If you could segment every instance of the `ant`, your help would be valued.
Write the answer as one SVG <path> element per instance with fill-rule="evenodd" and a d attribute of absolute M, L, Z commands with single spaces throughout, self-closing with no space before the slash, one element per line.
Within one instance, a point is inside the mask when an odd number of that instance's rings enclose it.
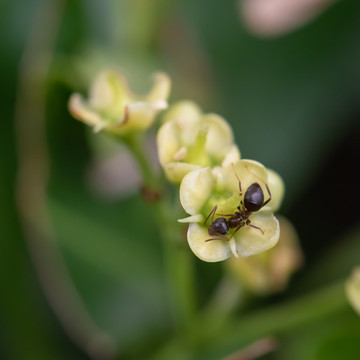
<path fill-rule="evenodd" d="M 249 218 L 253 213 L 258 211 L 263 207 L 270 202 L 272 198 L 268 185 L 265 183 L 269 198 L 264 202 L 264 194 L 262 189 L 258 183 L 255 182 L 249 186 L 244 195 L 244 200 L 240 200 L 240 205 L 237 207 L 238 211 L 236 211 L 232 214 L 217 214 L 224 216 L 213 220 L 215 214 L 217 209 L 217 204 L 207 217 L 204 223 L 205 225 L 211 215 L 211 223 L 208 229 L 209 235 L 216 237 L 205 240 L 206 242 L 214 240 L 225 240 L 229 241 L 234 234 L 240 229 L 246 225 L 259 230 L 263 234 L 265 233 L 261 228 L 252 224 Z M 239 182 L 239 188 L 240 196 L 243 196 L 241 182 L 236 173 L 235 174 Z M 230 238 L 226 237 L 230 230 L 235 228 L 235 230 Z M 224 218 L 228 216 L 228 219 Z"/>

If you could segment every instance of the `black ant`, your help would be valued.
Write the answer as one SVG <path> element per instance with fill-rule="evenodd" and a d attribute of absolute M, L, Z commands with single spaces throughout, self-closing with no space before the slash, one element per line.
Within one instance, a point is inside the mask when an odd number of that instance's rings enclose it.
<path fill-rule="evenodd" d="M 216 237 L 208 239 L 205 241 L 220 240 L 225 240 L 229 241 L 234 234 L 240 229 L 246 225 L 259 230 L 263 234 L 265 233 L 261 228 L 252 224 L 249 218 L 253 213 L 258 211 L 271 201 L 272 197 L 269 188 L 265 183 L 269 198 L 264 202 L 264 194 L 262 189 L 258 183 L 255 182 L 249 186 L 244 195 L 244 201 L 240 200 L 240 205 L 237 207 L 238 211 L 236 211 L 232 214 L 217 214 L 224 216 L 213 220 L 215 214 L 217 209 L 217 204 L 207 217 L 204 223 L 205 225 L 211 215 L 211 223 L 208 229 L 209 235 Z M 239 182 L 239 186 L 240 196 L 242 196 L 241 182 L 236 173 L 235 174 Z M 230 238 L 226 237 L 230 230 L 235 228 L 235 230 Z M 228 216 L 228 219 L 224 218 Z"/>

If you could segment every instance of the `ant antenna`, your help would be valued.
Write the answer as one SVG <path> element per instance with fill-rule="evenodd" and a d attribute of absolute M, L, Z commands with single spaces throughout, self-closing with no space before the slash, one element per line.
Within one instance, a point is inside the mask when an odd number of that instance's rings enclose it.
<path fill-rule="evenodd" d="M 264 205 L 268 203 L 271 200 L 272 196 L 269 188 L 267 183 L 258 176 L 251 171 L 249 169 L 246 164 L 245 167 L 249 173 L 256 177 L 257 178 L 262 182 L 265 184 L 267 191 L 269 195 L 270 199 L 267 200 L 264 204 Z"/>
<path fill-rule="evenodd" d="M 215 214 L 217 209 L 217 205 L 215 205 L 215 206 L 212 210 L 207 217 L 204 222 L 204 226 L 206 224 L 210 216 L 211 216 L 211 222 L 213 222 L 213 218 Z"/>
<path fill-rule="evenodd" d="M 241 182 L 238 176 L 234 167 L 234 163 L 231 163 L 233 170 L 234 173 L 237 179 L 239 184 L 239 188 L 240 196 L 242 196 L 242 191 Z"/>

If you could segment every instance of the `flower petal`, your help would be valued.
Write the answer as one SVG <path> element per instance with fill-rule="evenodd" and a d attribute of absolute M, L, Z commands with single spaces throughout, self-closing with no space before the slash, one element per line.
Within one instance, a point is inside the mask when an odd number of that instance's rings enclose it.
<path fill-rule="evenodd" d="M 267 173 L 265 167 L 261 163 L 251 160 L 239 160 L 238 162 L 232 163 L 225 168 L 227 175 L 226 177 L 227 181 L 227 186 L 231 191 L 235 192 L 239 192 L 239 179 L 240 181 L 243 194 L 245 194 L 247 188 L 255 182 L 259 183 L 263 190 L 264 194 L 266 193 L 266 189 Z"/>
<path fill-rule="evenodd" d="M 98 111 L 109 111 L 110 108 L 113 114 L 122 113 L 125 105 L 129 102 L 129 91 L 126 79 L 119 71 L 110 69 L 111 70 L 105 70 L 99 73 L 91 85 L 89 93 L 89 106 Z"/>
<path fill-rule="evenodd" d="M 164 170 L 168 179 L 174 183 L 180 183 L 184 177 L 184 176 L 193 171 L 202 168 L 199 166 L 194 164 L 179 162 L 171 162 L 164 165 Z"/>
<path fill-rule="evenodd" d="M 192 124 L 197 123 L 200 115 L 201 115 L 201 111 L 200 107 L 193 102 L 188 100 L 185 100 L 178 102 L 171 106 L 169 110 L 164 114 L 163 120 L 164 122 L 173 121 L 177 123 L 181 127 L 185 126 L 186 123 Z"/>
<path fill-rule="evenodd" d="M 202 226 L 197 223 L 190 223 L 187 236 L 189 245 L 194 254 L 204 261 L 211 262 L 215 262 L 222 261 L 230 257 L 232 253 L 230 246 L 226 240 L 215 240 L 206 242 L 207 239 L 211 238 L 206 227 Z"/>
<path fill-rule="evenodd" d="M 199 168 L 188 173 L 183 179 L 180 186 L 180 200 L 182 205 L 184 209 L 188 214 L 193 215 L 200 213 L 200 211 L 208 199 L 211 195 L 215 184 L 214 178 L 210 168 Z"/>
<path fill-rule="evenodd" d="M 208 124 L 208 129 L 206 141 L 206 151 L 212 156 L 219 161 L 221 161 L 230 149 L 233 143 L 233 136 L 231 128 L 228 124 L 223 118 L 216 114 L 208 114 L 203 116 L 202 121 Z"/>
<path fill-rule="evenodd" d="M 93 126 L 99 130 L 106 126 L 106 122 L 94 111 L 86 105 L 86 103 L 81 95 L 76 93 L 70 97 L 69 102 L 69 109 L 72 115 L 78 120 L 82 121 L 87 124 Z"/>
<path fill-rule="evenodd" d="M 267 173 L 268 175 L 267 180 L 267 184 L 269 187 L 271 194 L 272 200 L 262 209 L 265 210 L 269 210 L 269 209 L 275 212 L 279 209 L 284 195 L 285 187 L 282 178 L 274 171 L 270 169 L 267 169 Z"/>
<path fill-rule="evenodd" d="M 223 161 L 221 165 L 224 167 L 228 166 L 232 163 L 234 163 L 240 160 L 241 155 L 237 145 L 233 144 L 225 156 Z"/>
<path fill-rule="evenodd" d="M 178 222 L 183 223 L 196 223 L 203 222 L 204 220 L 204 216 L 201 214 L 196 214 L 182 219 L 178 219 Z"/>
<path fill-rule="evenodd" d="M 171 88 L 171 81 L 167 74 L 166 74 L 162 72 L 158 72 L 153 75 L 153 81 L 154 83 L 152 88 L 149 93 L 146 97 L 145 101 L 148 102 L 156 102 L 160 101 L 165 100 L 168 98 Z"/>
<path fill-rule="evenodd" d="M 241 256 L 246 257 L 260 253 L 269 249 L 276 245 L 279 239 L 280 233 L 279 221 L 274 217 L 272 213 L 267 211 L 261 211 L 263 212 L 254 213 L 251 217 L 251 224 L 255 226 L 260 227 L 263 233 L 259 230 L 246 225 L 234 235 L 237 246 L 237 249 Z"/>
<path fill-rule="evenodd" d="M 128 119 L 127 121 L 129 126 L 133 129 L 145 129 L 151 126 L 153 122 L 158 111 L 153 107 L 151 103 L 139 101 L 138 102 L 134 102 L 128 105 Z"/>
<path fill-rule="evenodd" d="M 186 101 L 181 101 L 171 106 L 169 110 L 165 114 L 164 119 L 163 117 L 165 123 L 169 122 L 173 123 L 174 128 L 181 145 L 190 146 L 195 142 L 197 135 L 202 123 L 201 109 L 194 103 L 190 101 L 184 100 Z"/>
<path fill-rule="evenodd" d="M 174 122 L 167 122 L 161 126 L 158 132 L 157 137 L 157 145 L 160 164 L 163 166 L 173 160 L 175 155 L 181 147 L 180 143 Z"/>

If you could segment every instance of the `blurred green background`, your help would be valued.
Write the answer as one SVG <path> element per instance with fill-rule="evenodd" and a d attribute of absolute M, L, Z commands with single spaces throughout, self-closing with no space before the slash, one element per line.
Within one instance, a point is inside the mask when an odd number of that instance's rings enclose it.
<path fill-rule="evenodd" d="M 236 1 L 107 0 L 38 0 L 0 1 L 1 98 L 0 109 L 2 122 L 0 159 L 1 263 L 0 324 L 0 359 L 31 359 L 146 358 L 170 336 L 169 310 L 165 297 L 162 251 L 157 232 L 147 208 L 133 186 L 120 192 L 117 186 L 110 196 L 91 180 L 96 164 L 124 151 L 122 147 L 95 136 L 81 123 L 74 120 L 68 113 L 67 100 L 73 91 L 84 92 L 97 71 L 106 66 L 118 66 L 128 74 L 136 91 L 145 91 L 150 86 L 149 73 L 158 70 L 166 71 L 174 82 L 170 101 L 189 99 L 196 100 L 205 112 L 218 112 L 230 122 L 243 157 L 258 160 L 281 174 L 286 184 L 286 196 L 281 212 L 293 222 L 299 234 L 306 262 L 284 293 L 254 302 L 254 308 L 279 303 L 347 277 L 353 266 L 360 263 L 360 20 L 360 2 L 356 0 L 338 1 L 308 24 L 276 37 L 261 37 L 251 33 L 242 23 Z M 266 357 L 270 359 L 358 359 L 360 355 L 360 319 L 349 306 L 316 324 L 290 330 L 281 335 L 278 349 Z M 208 264 L 197 261 L 198 285 L 202 303 L 209 296 L 221 274 L 222 264 Z M 83 345 L 87 334 L 95 334 L 86 350 Z M 69 297 L 76 302 L 75 312 L 67 302 Z M 120 180 L 122 171 L 116 162 Z"/>

